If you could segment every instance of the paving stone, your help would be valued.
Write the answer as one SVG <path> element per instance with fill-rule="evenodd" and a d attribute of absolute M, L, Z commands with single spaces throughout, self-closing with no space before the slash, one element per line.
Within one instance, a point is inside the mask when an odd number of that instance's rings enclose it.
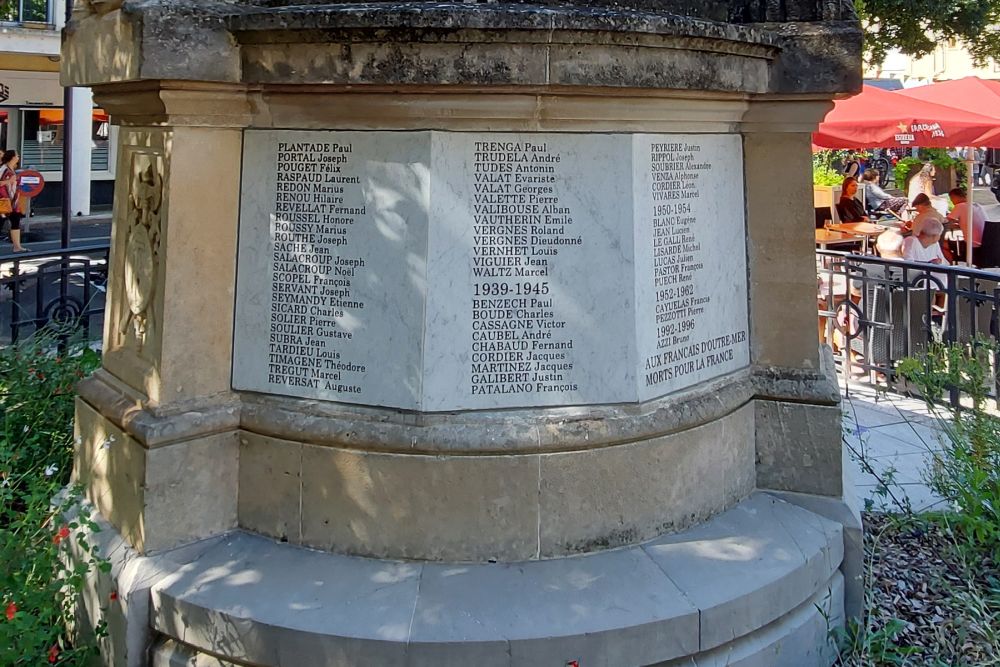
<path fill-rule="evenodd" d="M 867 458 L 882 458 L 899 456 L 928 454 L 928 449 L 924 444 L 914 433 L 909 440 L 893 436 L 879 429 L 874 429 L 866 434 L 864 445 L 864 453 Z M 905 431 L 901 429 L 897 432 L 905 435 Z"/>
<path fill-rule="evenodd" d="M 844 406 L 845 422 L 849 424 L 856 423 L 868 427 L 872 427 L 905 422 L 905 419 L 893 405 L 868 403 L 855 400 Z"/>
<path fill-rule="evenodd" d="M 888 436 L 900 441 L 911 444 L 913 449 L 919 451 L 927 451 L 931 449 L 940 449 L 940 443 L 937 438 L 938 433 L 919 424 L 905 423 L 882 426 L 871 430 L 870 435 Z"/>

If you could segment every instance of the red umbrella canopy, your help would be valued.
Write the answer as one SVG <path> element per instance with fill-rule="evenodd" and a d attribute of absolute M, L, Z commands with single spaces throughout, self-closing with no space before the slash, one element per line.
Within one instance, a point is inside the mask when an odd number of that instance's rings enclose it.
<path fill-rule="evenodd" d="M 813 143 L 821 148 L 928 147 L 945 148 L 957 146 L 1000 145 L 1000 121 L 991 117 L 865 85 L 861 94 L 837 102 L 813 135 Z"/>
<path fill-rule="evenodd" d="M 1000 81 L 984 80 L 973 76 L 960 79 L 943 81 L 898 91 L 894 93 L 923 101 L 946 105 L 990 117 L 1000 125 Z"/>

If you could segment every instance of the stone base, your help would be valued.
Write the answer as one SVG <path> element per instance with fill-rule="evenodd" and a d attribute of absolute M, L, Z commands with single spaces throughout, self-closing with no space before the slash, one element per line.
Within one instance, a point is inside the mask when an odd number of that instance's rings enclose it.
<path fill-rule="evenodd" d="M 151 557 L 138 556 L 108 526 L 94 538 L 113 563 L 112 571 L 89 582 L 82 609 L 90 625 L 105 615 L 112 631 L 102 647 L 106 664 L 135 666 L 226 665 L 459 666 L 564 665 L 574 660 L 585 666 L 749 665 L 806 667 L 832 664 L 834 653 L 827 639 L 829 627 L 844 623 L 844 538 L 842 525 L 760 491 L 735 507 L 694 528 L 633 547 L 582 556 L 508 564 L 455 564 L 374 560 L 309 550 L 240 531 Z"/>

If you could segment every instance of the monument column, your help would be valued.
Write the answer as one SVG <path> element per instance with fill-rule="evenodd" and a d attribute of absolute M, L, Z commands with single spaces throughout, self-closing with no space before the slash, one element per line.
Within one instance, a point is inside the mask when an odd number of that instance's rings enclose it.
<path fill-rule="evenodd" d="M 245 95 L 231 90 L 180 90 L 146 84 L 139 86 L 126 85 L 99 88 L 98 99 L 120 125 L 117 182 L 102 371 L 82 385 L 78 411 L 80 445 L 75 477 L 86 485 L 88 498 L 139 552 L 156 551 L 232 528 L 236 522 L 238 410 L 230 386 L 239 172 L 222 166 L 241 155 L 242 125 L 248 120 Z"/>
<path fill-rule="evenodd" d="M 860 567 L 863 555 L 860 513 L 844 480 L 845 460 L 838 378 L 829 349 L 818 345 L 815 333 L 817 278 L 812 205 L 811 133 L 832 106 L 828 100 L 773 100 L 763 96 L 751 103 L 743 123 L 748 238 L 750 318 L 754 333 L 751 354 L 757 369 L 758 382 L 755 420 L 757 484 L 836 521 L 844 526 L 847 554 L 845 558 L 846 604 L 850 614 L 861 614 L 863 590 Z"/>

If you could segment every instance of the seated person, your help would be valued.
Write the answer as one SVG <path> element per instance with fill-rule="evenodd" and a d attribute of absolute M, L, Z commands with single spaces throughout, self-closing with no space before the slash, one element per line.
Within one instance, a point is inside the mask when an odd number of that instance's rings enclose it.
<path fill-rule="evenodd" d="M 891 259 L 903 259 L 902 249 L 904 238 L 899 232 L 893 229 L 889 229 L 877 237 L 876 246 L 879 255 L 884 258 Z"/>
<path fill-rule="evenodd" d="M 844 178 L 842 186 L 842 195 L 836 207 L 842 223 L 849 223 L 867 221 L 868 218 L 860 201 L 854 198 L 858 190 L 858 184 L 855 178 L 851 177 Z"/>
<path fill-rule="evenodd" d="M 971 238 L 973 242 L 973 248 L 981 248 L 986 219 L 985 209 L 978 203 L 971 203 L 971 215 L 972 229 L 970 235 L 965 218 L 970 206 L 966 191 L 961 188 L 955 188 L 949 191 L 949 198 L 954 206 L 952 210 L 947 216 L 947 220 L 958 223 L 965 240 Z M 959 245 L 961 256 L 964 260 L 965 254 L 964 242 Z"/>
<path fill-rule="evenodd" d="M 939 241 L 943 231 L 943 224 L 938 220 L 930 217 L 921 227 L 920 231 L 904 239 L 902 246 L 902 255 L 905 260 L 919 262 L 925 262 L 935 264 L 946 264 L 947 261 L 942 253 Z"/>
<path fill-rule="evenodd" d="M 923 262 L 940 265 L 948 263 L 941 251 L 940 238 L 943 232 L 943 225 L 938 219 L 929 219 L 922 227 L 920 232 L 906 238 L 903 244 L 903 256 L 905 260 L 916 262 Z M 934 294 L 934 306 L 939 315 L 945 306 L 945 294 L 939 291 Z M 917 283 L 918 287 L 924 286 L 932 290 L 937 290 L 939 286 L 932 282 L 920 280 L 919 277 L 925 274 L 919 273 Z M 948 277 L 941 273 L 930 273 L 940 284 L 942 288 L 948 285 Z M 911 271 L 910 280 L 914 278 Z"/>
<path fill-rule="evenodd" d="M 916 210 L 916 215 L 912 221 L 904 225 L 904 230 L 912 231 L 913 235 L 918 235 L 926 224 L 932 220 L 937 221 L 943 229 L 944 219 L 933 207 L 930 199 L 926 194 L 922 193 L 916 196 L 913 202 L 914 209 Z"/>
<path fill-rule="evenodd" d="M 889 194 L 879 186 L 879 173 L 877 169 L 869 169 L 864 172 L 863 179 L 866 200 L 872 211 L 890 211 L 899 214 L 909 201 L 904 197 L 895 197 Z"/>

